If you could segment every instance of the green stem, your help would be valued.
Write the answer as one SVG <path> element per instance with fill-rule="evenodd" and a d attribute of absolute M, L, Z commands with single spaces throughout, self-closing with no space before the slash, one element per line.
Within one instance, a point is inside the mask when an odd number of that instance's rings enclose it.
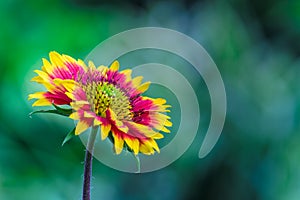
<path fill-rule="evenodd" d="M 86 151 L 84 165 L 84 174 L 82 200 L 90 200 L 91 181 L 92 173 L 92 165 L 93 153 L 96 136 L 97 136 L 98 126 L 94 127 L 92 127 L 91 132 L 89 136 L 88 141 L 86 148 Z"/>
<path fill-rule="evenodd" d="M 133 155 L 136 161 L 137 170 L 136 173 L 140 173 L 141 172 L 140 169 L 140 160 L 138 155 L 134 155 L 133 153 Z"/>

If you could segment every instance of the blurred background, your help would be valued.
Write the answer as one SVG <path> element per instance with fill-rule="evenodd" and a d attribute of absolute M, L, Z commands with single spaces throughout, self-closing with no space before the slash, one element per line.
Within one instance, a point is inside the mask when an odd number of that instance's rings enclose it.
<path fill-rule="evenodd" d="M 48 200 L 80 199 L 83 169 L 84 147 L 78 137 L 61 147 L 62 140 L 73 125 L 71 120 L 51 115 L 36 115 L 31 118 L 27 116 L 33 109 L 27 99 L 27 95 L 38 90 L 36 86 L 28 82 L 34 75 L 33 70 L 41 67 L 41 58 L 48 57 L 48 52 L 54 50 L 83 60 L 91 50 L 102 41 L 120 32 L 133 28 L 148 26 L 157 26 L 173 29 L 184 33 L 198 41 L 209 53 L 219 68 L 226 88 L 228 104 L 226 123 L 220 139 L 211 153 L 203 159 L 199 159 L 197 155 L 200 143 L 208 127 L 210 116 L 210 101 L 206 86 L 199 75 L 199 81 L 194 88 L 198 93 L 201 116 L 199 132 L 193 144 L 181 158 L 169 166 L 159 171 L 143 174 L 128 174 L 114 170 L 95 160 L 92 195 L 93 199 L 116 200 L 120 199 L 137 200 L 141 199 L 152 200 L 172 199 L 176 200 L 208 199 L 237 200 L 258 199 L 295 200 L 300 198 L 300 87 L 299 81 L 300 71 L 300 4 L 299 0 L 279 1 L 270 0 L 264 1 L 257 0 L 199 1 L 155 1 L 53 0 L 36 1 L 32 0 L 5 0 L 0 2 L 0 89 L 0 199 L 7 200 L 39 199 Z M 177 128 L 176 119 L 179 114 L 174 110 L 172 116 L 175 120 L 173 131 Z"/>

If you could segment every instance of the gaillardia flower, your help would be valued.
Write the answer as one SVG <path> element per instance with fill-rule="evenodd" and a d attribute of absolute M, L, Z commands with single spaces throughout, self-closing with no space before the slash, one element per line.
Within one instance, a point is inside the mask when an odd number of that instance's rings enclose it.
<path fill-rule="evenodd" d="M 155 140 L 165 137 L 159 132 L 171 132 L 166 128 L 173 126 L 169 119 L 171 118 L 165 114 L 170 106 L 166 104 L 166 100 L 161 98 L 154 99 L 149 97 L 141 96 L 148 88 L 151 82 L 142 83 L 142 76 L 132 78 L 130 68 L 119 72 L 119 64 L 116 60 L 110 67 L 102 66 L 96 67 L 90 60 L 88 68 L 81 60 L 77 61 L 67 56 L 51 52 L 50 57 L 51 63 L 43 59 L 44 65 L 41 71 L 35 71 L 40 75 L 33 80 L 46 86 L 48 92 L 40 92 L 30 95 L 29 98 L 34 98 L 38 99 L 32 106 L 55 104 L 59 105 L 64 104 L 70 105 L 73 111 L 69 117 L 74 120 L 78 120 L 75 131 L 75 135 L 78 135 L 90 127 L 101 126 L 101 137 L 104 141 L 108 136 L 114 144 L 114 149 L 116 154 L 120 154 L 125 147 L 136 155 L 140 152 L 147 155 L 154 154 L 155 151 L 159 152 L 159 148 Z"/>

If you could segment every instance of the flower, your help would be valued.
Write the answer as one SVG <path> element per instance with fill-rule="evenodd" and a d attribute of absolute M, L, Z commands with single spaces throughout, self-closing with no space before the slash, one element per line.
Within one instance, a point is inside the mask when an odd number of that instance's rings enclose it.
<path fill-rule="evenodd" d="M 166 100 L 161 98 L 154 99 L 149 97 L 141 96 L 148 88 L 151 82 L 142 83 L 143 76 L 132 78 L 130 68 L 119 72 L 119 65 L 118 61 L 113 62 L 110 68 L 103 66 L 96 67 L 90 60 L 88 68 L 81 60 L 76 61 L 70 57 L 52 52 L 50 55 L 51 64 L 43 60 L 44 64 L 43 71 L 36 71 L 39 76 L 34 78 L 33 80 L 46 86 L 48 92 L 40 92 L 30 95 L 29 98 L 35 98 L 39 99 L 32 105 L 35 106 L 54 104 L 67 104 L 71 106 L 73 111 L 69 117 L 74 120 L 78 120 L 75 131 L 75 135 L 79 135 L 90 127 L 101 126 L 101 139 L 105 140 L 108 136 L 114 145 L 114 150 L 116 154 L 120 154 L 125 147 L 136 155 L 139 153 L 150 155 L 160 150 L 155 140 L 165 137 L 161 132 L 170 133 L 167 127 L 171 127 L 170 117 L 164 113 L 169 112 L 170 105 L 166 105 Z"/>

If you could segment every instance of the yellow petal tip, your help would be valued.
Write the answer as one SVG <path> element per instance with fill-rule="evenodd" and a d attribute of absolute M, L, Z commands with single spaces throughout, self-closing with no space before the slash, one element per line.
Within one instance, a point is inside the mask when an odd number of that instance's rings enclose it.
<path fill-rule="evenodd" d="M 110 70 L 114 71 L 118 71 L 119 69 L 119 62 L 117 61 L 115 61 L 111 64 L 110 69 Z"/>

